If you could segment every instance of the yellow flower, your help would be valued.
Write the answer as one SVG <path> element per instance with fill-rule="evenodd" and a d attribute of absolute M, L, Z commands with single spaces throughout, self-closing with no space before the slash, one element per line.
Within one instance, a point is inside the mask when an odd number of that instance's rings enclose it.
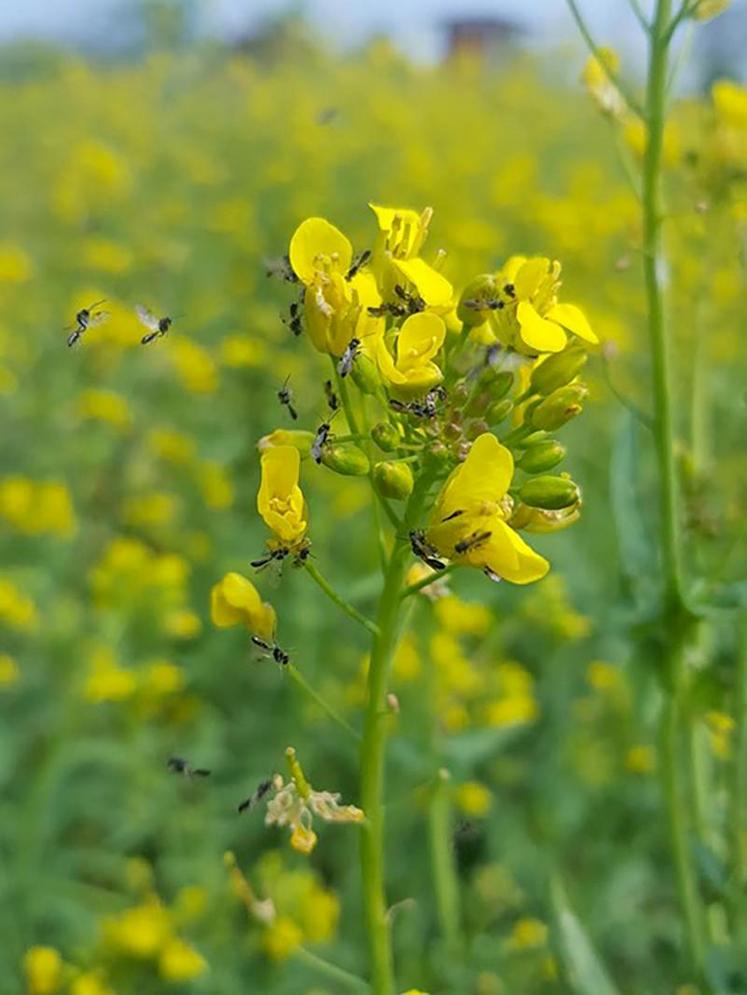
<path fill-rule="evenodd" d="M 272 639 L 275 630 L 276 622 L 275 612 L 270 604 L 262 602 L 259 594 L 253 584 L 246 578 L 237 572 L 229 572 L 211 589 L 211 617 L 214 625 L 221 628 L 229 627 L 238 624 L 244 624 L 248 630 L 264 639 Z"/>
<path fill-rule="evenodd" d="M 35 946 L 28 949 L 24 956 L 24 971 L 30 995 L 51 995 L 60 985 L 63 966 L 63 962 L 57 950 L 51 947 L 43 946 Z"/>
<path fill-rule="evenodd" d="M 497 337 L 506 346 L 531 355 L 561 351 L 567 343 L 567 330 L 593 345 L 599 342 L 582 311 L 574 305 L 558 303 L 557 292 L 560 285 L 561 264 L 544 257 L 532 257 L 514 256 L 509 259 L 495 278 L 498 288 L 497 297 L 502 306 L 492 311 L 490 321 Z"/>
<path fill-rule="evenodd" d="M 36 626 L 38 616 L 36 606 L 32 599 L 26 596 L 13 582 L 8 579 L 0 577 L 0 621 L 15 629 L 22 630 L 30 630 Z"/>
<path fill-rule="evenodd" d="M 303 941 L 303 932 L 300 926 L 287 916 L 279 916 L 264 931 L 262 937 L 262 945 L 265 952 L 270 959 L 279 961 L 287 959 Z"/>
<path fill-rule="evenodd" d="M 184 338 L 174 338 L 170 344 L 169 355 L 176 372 L 186 389 L 196 394 L 205 394 L 214 392 L 218 385 L 218 371 L 215 363 L 206 349 L 194 342 Z"/>
<path fill-rule="evenodd" d="M 205 973 L 208 968 L 207 962 L 195 949 L 181 939 L 175 937 L 169 941 L 160 953 L 159 962 L 159 973 L 167 981 L 179 983 L 191 980 Z"/>
<path fill-rule="evenodd" d="M 455 791 L 455 801 L 458 807 L 467 815 L 475 817 L 484 817 L 488 812 L 492 803 L 492 794 L 486 786 L 476 781 L 468 781 L 458 786 Z"/>
<path fill-rule="evenodd" d="M 119 429 L 124 429 L 130 426 L 132 418 L 127 399 L 112 391 L 100 389 L 89 389 L 78 395 L 77 410 L 80 417 L 106 422 Z"/>
<path fill-rule="evenodd" d="M 179 465 L 188 464 L 195 456 L 195 443 L 191 438 L 171 428 L 154 428 L 147 434 L 147 443 L 152 452 L 163 460 Z"/>
<path fill-rule="evenodd" d="M 224 510 L 232 505 L 234 497 L 234 491 L 232 483 L 225 469 L 217 462 L 208 460 L 201 463 L 196 470 L 197 479 L 205 504 L 210 508 L 216 510 Z"/>
<path fill-rule="evenodd" d="M 306 511 L 304 498 L 298 483 L 300 467 L 300 453 L 294 446 L 278 446 L 263 450 L 261 457 L 262 478 L 257 498 L 258 510 L 264 521 L 280 542 L 292 545 L 302 540 L 307 528 Z"/>
<path fill-rule="evenodd" d="M 134 694 L 136 687 L 136 677 L 132 671 L 120 667 L 112 650 L 108 647 L 99 647 L 92 653 L 89 672 L 84 685 L 83 695 L 86 700 L 95 703 L 99 703 L 108 701 L 115 702 L 126 700 Z"/>
<path fill-rule="evenodd" d="M 547 942 L 548 928 L 542 921 L 535 918 L 522 918 L 515 923 L 507 943 L 509 949 L 520 951 L 534 949 L 545 946 Z"/>
<path fill-rule="evenodd" d="M 381 300 L 373 274 L 364 266 L 350 279 L 346 279 L 353 259 L 352 246 L 345 235 L 323 218 L 312 217 L 301 223 L 292 236 L 289 249 L 289 257 L 293 270 L 305 287 L 304 308 L 307 331 L 316 350 L 340 357 L 353 337 L 358 338 L 365 347 L 367 339 L 383 334 L 384 320 L 369 314 L 368 308 L 379 305 Z"/>
<path fill-rule="evenodd" d="M 402 325 L 396 340 L 396 360 L 392 355 L 383 337 L 376 341 L 376 358 L 381 374 L 392 387 L 395 393 L 405 397 L 422 395 L 442 381 L 443 377 L 441 370 L 432 360 L 442 347 L 446 332 L 446 327 L 441 317 L 431 312 L 421 312 L 409 316 Z"/>
<path fill-rule="evenodd" d="M 731 80 L 723 79 L 714 82 L 711 91 L 714 106 L 719 117 L 724 123 L 732 127 L 747 130 L 747 87 L 738 84 Z"/>
<path fill-rule="evenodd" d="M 650 746 L 644 745 L 635 745 L 628 750 L 625 756 L 624 766 L 629 772 L 642 775 L 651 773 L 654 769 L 656 764 L 656 759 L 654 750 Z"/>
<path fill-rule="evenodd" d="M 20 671 L 17 663 L 13 657 L 5 653 L 0 653 L 0 689 L 8 688 L 17 683 L 20 678 Z"/>
<path fill-rule="evenodd" d="M 129 249 L 110 240 L 102 238 L 90 238 L 82 245 L 82 256 L 86 265 L 92 269 L 112 274 L 118 274 L 126 272 L 132 267 L 133 255 Z"/>
<path fill-rule="evenodd" d="M 130 956 L 140 959 L 149 959 L 158 955 L 172 938 L 172 927 L 167 910 L 155 896 L 149 896 L 143 904 L 127 909 L 119 915 L 105 920 L 103 924 L 104 939 L 108 945 Z"/>
<path fill-rule="evenodd" d="M 96 971 L 87 971 L 78 975 L 73 981 L 70 986 L 70 995 L 114 995 L 113 991 L 102 979 L 101 975 Z"/>
<path fill-rule="evenodd" d="M 390 208 L 370 203 L 370 207 L 375 214 L 379 227 L 379 234 L 374 247 L 374 269 L 379 280 L 381 290 L 385 298 L 391 299 L 396 285 L 412 285 L 428 307 L 449 310 L 454 290 L 447 279 L 420 257 L 420 252 L 427 237 L 428 229 L 433 213 L 431 208 L 426 208 L 419 214 L 412 209 Z"/>
<path fill-rule="evenodd" d="M 455 561 L 482 569 L 493 579 L 502 578 L 517 584 L 531 583 L 543 577 L 549 569 L 549 563 L 531 549 L 505 521 L 507 511 L 504 500 L 513 475 L 513 456 L 491 433 L 484 433 L 475 440 L 465 462 L 456 467 L 445 483 L 435 503 L 426 537 L 434 548 Z"/>
<path fill-rule="evenodd" d="M 201 620 L 197 614 L 187 609 L 175 609 L 167 614 L 164 620 L 164 627 L 166 632 L 172 637 L 182 639 L 189 639 L 194 637 L 199 634 L 202 628 Z"/>

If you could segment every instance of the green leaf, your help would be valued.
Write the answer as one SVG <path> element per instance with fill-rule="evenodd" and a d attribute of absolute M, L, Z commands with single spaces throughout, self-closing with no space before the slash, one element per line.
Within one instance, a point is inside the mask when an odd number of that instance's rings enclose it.
<path fill-rule="evenodd" d="M 583 925 L 568 903 L 567 895 L 559 878 L 555 875 L 551 882 L 551 897 L 560 940 L 561 956 L 569 983 L 573 991 L 581 995 L 620 995 L 619 991 L 613 983 L 593 946 Z"/>

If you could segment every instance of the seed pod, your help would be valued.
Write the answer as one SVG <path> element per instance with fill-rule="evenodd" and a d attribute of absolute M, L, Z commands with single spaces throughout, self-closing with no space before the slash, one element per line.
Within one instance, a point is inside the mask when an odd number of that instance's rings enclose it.
<path fill-rule="evenodd" d="M 375 425 L 371 431 L 371 436 L 373 440 L 380 449 L 385 452 L 391 452 L 397 449 L 400 442 L 400 436 L 397 430 L 392 424 L 381 422 Z"/>
<path fill-rule="evenodd" d="M 376 365 L 369 356 L 359 354 L 355 359 L 351 371 L 351 378 L 362 393 L 373 396 L 376 395 L 381 388 L 381 379 Z"/>
<path fill-rule="evenodd" d="M 555 440 L 545 440 L 537 443 L 528 448 L 517 462 L 517 466 L 525 472 L 531 474 L 544 473 L 556 466 L 563 460 L 566 454 L 566 448 Z"/>
<path fill-rule="evenodd" d="M 370 464 L 368 458 L 361 448 L 355 445 L 345 443 L 341 444 L 328 444 L 323 447 L 322 454 L 322 463 L 328 468 L 342 475 L 357 476 L 363 476 L 369 472 Z"/>
<path fill-rule="evenodd" d="M 507 398 L 492 403 L 485 415 L 486 421 L 491 425 L 495 425 L 504 420 L 512 411 L 514 406 L 512 401 Z"/>
<path fill-rule="evenodd" d="M 567 385 L 555 391 L 544 399 L 533 411 L 531 417 L 531 423 L 534 427 L 551 431 L 558 428 L 583 411 L 583 402 L 588 394 L 588 388 L 583 384 L 579 382 Z"/>
<path fill-rule="evenodd" d="M 457 309 L 457 316 L 466 326 L 471 327 L 483 324 L 491 313 L 488 302 L 496 300 L 499 289 L 493 274 L 483 274 L 473 279 L 464 289 L 461 295 Z M 484 301 L 484 307 L 479 306 Z"/>
<path fill-rule="evenodd" d="M 525 482 L 519 490 L 519 495 L 522 501 L 530 507 L 551 510 L 558 510 L 567 508 L 577 503 L 580 498 L 579 488 L 568 475 L 561 476 L 541 475 Z"/>
<path fill-rule="evenodd" d="M 549 356 L 542 362 L 535 366 L 530 379 L 530 387 L 533 392 L 546 396 L 569 383 L 577 376 L 587 361 L 588 357 L 585 349 L 574 347 Z"/>
<path fill-rule="evenodd" d="M 413 489 L 414 481 L 412 471 L 409 465 L 401 462 L 382 461 L 375 464 L 373 470 L 373 483 L 378 493 L 383 497 L 398 500 L 404 500 L 409 497 Z"/>

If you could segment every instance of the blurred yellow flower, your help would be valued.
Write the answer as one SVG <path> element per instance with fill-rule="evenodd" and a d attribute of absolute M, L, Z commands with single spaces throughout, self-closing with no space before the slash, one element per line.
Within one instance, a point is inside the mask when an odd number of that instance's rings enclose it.
<path fill-rule="evenodd" d="M 174 429 L 158 427 L 150 430 L 147 436 L 147 444 L 153 453 L 165 461 L 178 465 L 188 464 L 195 456 L 196 447 L 193 439 Z"/>
<path fill-rule="evenodd" d="M 300 926 L 288 916 L 278 916 L 263 932 L 261 941 L 263 950 L 272 960 L 281 961 L 290 957 L 303 941 L 303 932 Z"/>
<path fill-rule="evenodd" d="M 164 617 L 164 629 L 170 636 L 180 639 L 188 639 L 193 638 L 199 634 L 202 628 L 202 623 L 199 616 L 195 613 L 186 609 L 178 609 L 170 612 Z"/>
<path fill-rule="evenodd" d="M 78 975 L 71 983 L 69 991 L 71 995 L 116 995 L 113 991 L 104 981 L 99 971 L 94 970 L 84 972 Z"/>
<path fill-rule="evenodd" d="M 137 684 L 137 677 L 132 671 L 120 667 L 113 651 L 108 647 L 103 646 L 94 650 L 91 655 L 88 675 L 85 682 L 83 692 L 84 698 L 92 703 L 111 702 L 118 702 L 126 700 L 134 694 Z"/>
<path fill-rule="evenodd" d="M 71 496 L 65 484 L 58 481 L 35 481 L 19 476 L 12 476 L 0 480 L 0 515 L 19 531 L 29 535 L 41 535 L 47 533 L 63 538 L 70 536 L 75 530 L 76 524 Z"/>
<path fill-rule="evenodd" d="M 126 429 L 131 425 L 132 416 L 128 402 L 124 397 L 112 391 L 101 389 L 92 388 L 82 392 L 78 397 L 77 410 L 79 417 L 106 422 L 119 429 Z"/>
<path fill-rule="evenodd" d="M 638 744 L 629 748 L 625 756 L 624 764 L 626 769 L 631 773 L 643 775 L 652 773 L 656 765 L 656 755 L 653 748 L 642 744 Z"/>
<path fill-rule="evenodd" d="M 4 622 L 8 627 L 24 631 L 32 630 L 36 627 L 38 619 L 37 610 L 34 601 L 23 593 L 10 579 L 0 577 L 0 621 Z"/>
<path fill-rule="evenodd" d="M 227 366 L 237 368 L 263 366 L 267 360 L 267 348 L 263 342 L 259 340 L 246 335 L 235 334 L 224 338 L 221 344 L 221 360 Z"/>
<path fill-rule="evenodd" d="M 57 990 L 61 983 L 63 966 L 62 958 L 56 949 L 46 946 L 35 946 L 28 949 L 25 954 L 23 964 L 29 995 L 50 995 Z"/>
<path fill-rule="evenodd" d="M 127 272 L 132 267 L 133 257 L 132 252 L 124 246 L 105 238 L 90 238 L 84 242 L 81 248 L 82 261 L 91 269 L 110 274 L 119 274 Z"/>
<path fill-rule="evenodd" d="M 159 958 L 159 973 L 167 981 L 177 983 L 189 981 L 205 973 L 208 969 L 207 962 L 195 949 L 181 939 L 175 937 L 168 941 L 161 951 Z"/>
<path fill-rule="evenodd" d="M 20 670 L 15 659 L 6 653 L 0 653 L 0 690 L 8 689 L 18 682 L 20 678 Z"/>
<path fill-rule="evenodd" d="M 507 948 L 516 951 L 532 950 L 547 945 L 548 931 L 546 924 L 539 919 L 527 917 L 517 920 L 506 943 Z"/>
<path fill-rule="evenodd" d="M 152 894 L 140 905 L 125 910 L 117 916 L 105 919 L 102 926 L 104 940 L 107 945 L 122 953 L 138 959 L 149 959 L 159 955 L 172 938 L 172 927 L 168 912 L 157 897 Z"/>
<path fill-rule="evenodd" d="M 232 505 L 234 498 L 234 488 L 226 469 L 216 462 L 207 460 L 200 463 L 194 471 L 206 506 L 214 510 L 224 510 Z"/>
<path fill-rule="evenodd" d="M 484 785 L 475 781 L 469 781 L 461 784 L 455 789 L 454 798 L 456 805 L 466 815 L 478 818 L 486 816 L 492 804 L 492 792 Z"/>
<path fill-rule="evenodd" d="M 185 388 L 193 393 L 202 394 L 213 393 L 218 387 L 218 370 L 215 363 L 205 348 L 188 339 L 175 337 L 171 339 L 168 354 L 178 376 Z"/>
<path fill-rule="evenodd" d="M 221 628 L 243 623 L 250 632 L 267 640 L 272 638 L 276 627 L 276 618 L 275 611 L 269 603 L 262 602 L 259 594 L 253 584 L 246 578 L 237 572 L 229 572 L 211 589 L 211 617 L 214 625 Z"/>
<path fill-rule="evenodd" d="M 33 270 L 30 258 L 24 250 L 17 246 L 0 243 L 0 283 L 22 283 L 27 281 L 31 278 Z"/>
<path fill-rule="evenodd" d="M 123 519 L 127 524 L 136 528 L 161 527 L 167 526 L 175 520 L 180 503 L 180 499 L 176 495 L 162 492 L 152 492 L 129 497 L 124 501 L 122 511 Z"/>

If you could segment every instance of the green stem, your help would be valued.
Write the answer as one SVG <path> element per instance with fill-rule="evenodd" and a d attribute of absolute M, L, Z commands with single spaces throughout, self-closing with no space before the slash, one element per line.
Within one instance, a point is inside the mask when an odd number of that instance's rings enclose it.
<path fill-rule="evenodd" d="M 293 954 L 295 959 L 309 967 L 324 975 L 332 981 L 336 981 L 345 986 L 350 990 L 359 993 L 370 992 L 370 987 L 365 980 L 326 960 L 303 947 L 297 947 Z"/>
<path fill-rule="evenodd" d="M 441 932 L 445 940 L 447 951 L 451 956 L 459 955 L 462 945 L 460 925 L 460 911 L 459 888 L 456 872 L 452 844 L 452 809 L 449 791 L 449 774 L 444 768 L 437 773 L 437 780 L 430 799 L 429 816 L 429 830 L 432 868 L 433 870 L 437 912 Z"/>
<path fill-rule="evenodd" d="M 364 911 L 366 921 L 373 995 L 395 995 L 389 919 L 385 891 L 384 858 L 384 792 L 385 756 L 389 715 L 385 706 L 393 656 L 400 633 L 401 592 L 408 564 L 409 545 L 402 537 L 397 537 L 385 572 L 377 619 L 379 631 L 373 642 L 367 680 L 367 698 L 360 758 L 361 788 L 361 804 L 367 818 L 361 827 L 361 867 Z M 408 525 L 419 512 L 431 480 L 424 474 L 416 485 L 408 501 L 405 518 Z"/>
<path fill-rule="evenodd" d="M 610 81 L 623 97 L 630 110 L 641 118 L 645 118 L 644 109 L 607 61 L 596 43 L 593 39 L 579 8 L 576 0 L 566 0 L 571 13 L 579 31 L 591 52 Z"/>
<path fill-rule="evenodd" d="M 442 570 L 436 571 L 425 577 L 421 580 L 410 585 L 402 592 L 402 599 L 408 598 L 441 579 L 451 573 L 459 565 L 455 563 L 451 563 Z"/>
<path fill-rule="evenodd" d="M 306 680 L 294 665 L 289 663 L 284 669 L 290 678 L 300 688 L 334 721 L 350 735 L 354 738 L 359 741 L 361 737 L 359 733 L 330 705 L 325 700 Z"/>
<path fill-rule="evenodd" d="M 304 564 L 306 571 L 331 600 L 346 614 L 364 627 L 373 635 L 378 635 L 378 628 L 376 624 L 361 613 L 341 596 L 323 576 L 312 562 L 307 559 Z"/>
<path fill-rule="evenodd" d="M 662 173 L 669 44 L 667 29 L 671 19 L 671 0 L 657 0 L 650 36 L 646 98 L 647 141 L 643 167 L 642 190 L 643 232 L 643 271 L 647 303 L 649 345 L 652 368 L 653 407 L 653 428 L 658 468 L 659 534 L 663 581 L 663 596 L 661 622 L 666 641 L 666 661 L 667 699 L 662 710 L 660 734 L 662 775 L 675 874 L 686 934 L 686 961 L 699 979 L 703 974 L 705 947 L 703 936 L 704 920 L 691 859 L 688 835 L 688 801 L 681 772 L 681 755 L 685 682 L 684 648 L 688 633 L 688 614 L 683 596 L 678 479 L 675 458 L 671 372 L 664 299 L 664 261 L 662 247 Z"/>
<path fill-rule="evenodd" d="M 734 718 L 736 726 L 730 804 L 731 848 L 732 852 L 731 865 L 732 878 L 731 899 L 732 926 L 736 949 L 745 949 L 744 943 L 747 939 L 747 910 L 744 897 L 747 886 L 747 616 L 740 620 L 740 631 L 737 646 L 737 666 L 735 684 Z"/>

